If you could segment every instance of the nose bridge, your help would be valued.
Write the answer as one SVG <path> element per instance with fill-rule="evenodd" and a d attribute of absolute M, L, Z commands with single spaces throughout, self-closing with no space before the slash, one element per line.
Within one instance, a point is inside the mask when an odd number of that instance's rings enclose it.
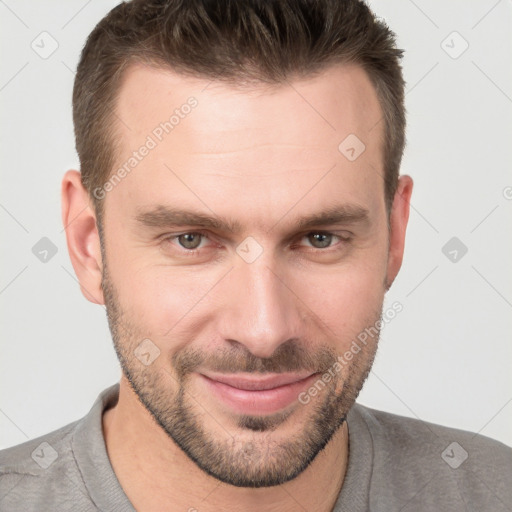
<path fill-rule="evenodd" d="M 251 263 L 238 261 L 231 276 L 233 291 L 229 305 L 228 326 L 224 337 L 244 345 L 250 352 L 259 357 L 270 357 L 280 345 L 296 337 L 299 317 L 293 295 L 281 281 L 272 257 L 261 257 Z"/>

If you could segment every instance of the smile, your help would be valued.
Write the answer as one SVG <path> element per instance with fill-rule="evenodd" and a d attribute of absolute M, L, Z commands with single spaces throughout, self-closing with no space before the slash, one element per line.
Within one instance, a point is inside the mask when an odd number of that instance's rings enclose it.
<path fill-rule="evenodd" d="M 308 372 L 304 373 L 293 373 L 273 374 L 264 376 L 249 374 L 225 374 L 203 373 L 199 375 L 208 390 L 218 400 L 234 412 L 249 415 L 275 413 L 289 406 L 298 400 L 299 393 L 307 388 L 318 375 Z"/>

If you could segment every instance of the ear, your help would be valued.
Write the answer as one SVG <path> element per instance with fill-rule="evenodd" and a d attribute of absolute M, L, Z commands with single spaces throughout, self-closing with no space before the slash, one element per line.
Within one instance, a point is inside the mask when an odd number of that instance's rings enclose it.
<path fill-rule="evenodd" d="M 61 189 L 62 219 L 66 233 L 67 245 L 71 261 L 79 282 L 81 290 L 87 300 L 100 305 L 105 303 L 101 286 L 102 270 L 102 263 L 100 242 L 95 213 L 88 194 L 82 184 L 79 171 L 69 170 L 64 176 Z"/>
<path fill-rule="evenodd" d="M 405 243 L 406 229 L 409 217 L 410 206 L 410 202 L 413 186 L 413 180 L 409 176 L 405 175 L 399 178 L 397 189 L 394 198 L 390 215 L 389 226 L 389 244 L 388 261 L 386 283 L 386 289 L 390 288 L 400 269 L 402 263 Z"/>

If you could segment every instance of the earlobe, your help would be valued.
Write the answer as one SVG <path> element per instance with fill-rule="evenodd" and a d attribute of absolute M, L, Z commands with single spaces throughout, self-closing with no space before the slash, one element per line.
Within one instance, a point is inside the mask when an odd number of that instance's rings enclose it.
<path fill-rule="evenodd" d="M 394 198 L 390 216 L 389 227 L 390 231 L 389 238 L 389 245 L 388 262 L 386 284 L 386 289 L 390 288 L 400 269 L 402 263 L 405 244 L 405 238 L 410 208 L 410 202 L 413 186 L 413 180 L 409 176 L 405 175 L 400 177 Z"/>
<path fill-rule="evenodd" d="M 62 219 L 66 233 L 67 246 L 71 261 L 80 284 L 81 291 L 87 300 L 97 304 L 104 304 L 103 292 L 101 287 L 102 271 L 102 260 L 100 242 L 96 221 L 96 216 L 87 192 L 82 184 L 79 171 L 69 170 L 64 176 L 61 189 Z"/>

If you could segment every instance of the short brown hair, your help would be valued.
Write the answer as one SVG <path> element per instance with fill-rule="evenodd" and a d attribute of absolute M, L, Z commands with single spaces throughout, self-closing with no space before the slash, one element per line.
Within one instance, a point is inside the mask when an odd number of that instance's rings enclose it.
<path fill-rule="evenodd" d="M 116 130 L 119 121 L 116 117 L 115 108 L 123 73 L 132 62 L 141 61 L 159 67 L 170 67 L 177 72 L 198 77 L 235 83 L 254 81 L 275 84 L 285 83 L 291 77 L 306 77 L 336 63 L 355 63 L 365 70 L 376 90 L 383 114 L 384 130 L 382 151 L 386 204 L 389 212 L 396 189 L 400 165 L 405 143 L 404 83 L 400 61 L 403 51 L 396 48 L 395 36 L 385 23 L 377 18 L 362 0 L 134 0 L 121 3 L 99 22 L 88 38 L 79 62 L 73 90 L 73 115 L 77 151 L 80 159 L 82 182 L 93 199 L 97 215 L 101 219 L 102 204 L 91 192 L 108 180 L 115 164 Z"/>

